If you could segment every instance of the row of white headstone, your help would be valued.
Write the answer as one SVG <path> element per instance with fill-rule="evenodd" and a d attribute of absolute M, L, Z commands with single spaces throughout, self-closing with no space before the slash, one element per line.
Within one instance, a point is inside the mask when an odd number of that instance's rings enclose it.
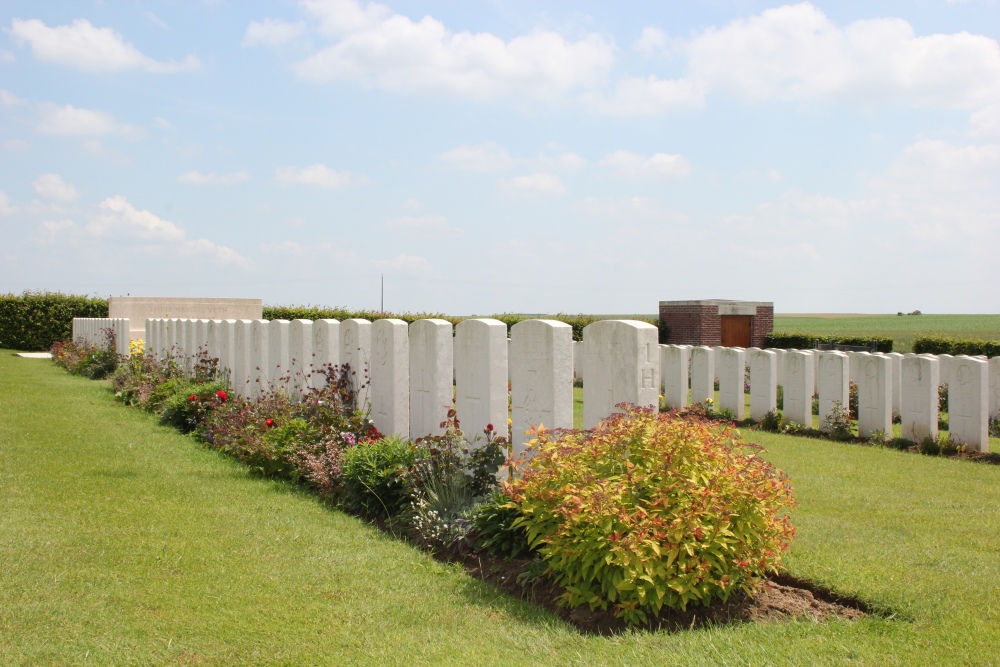
<path fill-rule="evenodd" d="M 714 396 L 714 382 L 719 382 L 719 409 L 728 409 L 738 421 L 744 418 L 745 371 L 749 371 L 750 417 L 757 420 L 776 409 L 776 386 L 783 386 L 783 416 L 811 427 L 813 398 L 818 396 L 821 431 L 833 427 L 822 420 L 838 406 L 846 410 L 849 403 L 849 382 L 858 384 L 858 436 L 867 438 L 878 430 L 891 435 L 894 415 L 900 417 L 903 437 L 916 442 L 938 436 L 938 388 L 947 385 L 949 410 L 949 436 L 973 450 L 988 451 L 989 419 L 1000 417 L 1000 358 L 939 355 L 791 350 L 662 345 L 660 350 L 665 405 L 673 409 L 687 406 L 689 377 L 691 402 L 700 403 Z"/>
<path fill-rule="evenodd" d="M 988 450 L 988 416 L 1000 414 L 1000 358 L 825 352 L 820 351 L 657 345 L 656 328 L 640 321 L 600 320 L 584 329 L 583 343 L 573 343 L 570 326 L 550 320 L 528 320 L 512 327 L 509 340 L 503 323 L 492 319 L 469 319 L 454 327 L 445 320 L 420 320 L 409 325 L 400 320 L 272 320 L 191 320 L 163 319 L 146 321 L 146 350 L 157 357 L 172 354 L 191 370 L 199 348 L 227 370 L 233 389 L 244 395 L 257 395 L 268 389 L 282 387 L 293 393 L 327 382 L 318 371 L 325 365 L 350 364 L 356 389 L 363 391 L 379 431 L 414 437 L 440 433 L 452 395 L 465 433 L 477 433 L 492 423 L 499 434 L 506 432 L 508 380 L 511 392 L 512 440 L 520 446 L 529 425 L 542 423 L 551 428 L 572 427 L 572 378 L 584 379 L 584 426 L 589 429 L 613 412 L 620 401 L 655 407 L 660 390 L 668 407 L 678 408 L 714 397 L 715 381 L 719 384 L 719 409 L 729 409 L 737 419 L 744 419 L 745 372 L 750 378 L 750 416 L 757 420 L 776 408 L 776 387 L 783 386 L 783 414 L 791 420 L 811 426 L 813 396 L 818 396 L 820 421 L 838 404 L 848 406 L 850 380 L 859 385 L 859 435 L 866 437 L 879 430 L 891 434 L 893 416 L 901 417 L 903 436 L 914 441 L 937 436 L 938 387 L 948 384 L 950 436 L 976 450 Z"/>
<path fill-rule="evenodd" d="M 146 321 L 146 351 L 159 358 L 171 356 L 191 370 L 199 353 L 216 359 L 229 376 L 232 388 L 243 396 L 258 396 L 265 391 L 279 388 L 296 395 L 310 386 L 320 387 L 328 380 L 319 370 L 348 363 L 355 388 L 370 407 L 372 420 L 380 432 L 417 438 L 442 433 L 448 410 L 454 405 L 464 433 L 480 434 L 491 424 L 498 435 L 507 435 L 509 381 L 512 425 L 510 430 L 515 452 L 523 448 L 530 426 L 542 424 L 548 428 L 573 428 L 573 329 L 565 323 L 548 320 L 525 320 L 513 326 L 508 340 L 506 324 L 494 319 L 468 319 L 455 326 L 441 319 L 422 319 L 409 324 L 397 319 L 369 320 L 206 320 L 152 319 Z M 613 320 L 594 323 L 584 330 L 584 427 L 592 427 L 614 412 L 616 404 L 625 402 L 648 407 L 657 407 L 660 382 L 657 328 L 644 322 Z"/>
<path fill-rule="evenodd" d="M 104 349 L 111 339 L 109 334 L 113 335 L 116 353 L 120 355 L 128 355 L 130 350 L 129 319 L 117 318 L 74 318 L 72 324 L 72 339 L 75 343 L 96 346 Z"/>

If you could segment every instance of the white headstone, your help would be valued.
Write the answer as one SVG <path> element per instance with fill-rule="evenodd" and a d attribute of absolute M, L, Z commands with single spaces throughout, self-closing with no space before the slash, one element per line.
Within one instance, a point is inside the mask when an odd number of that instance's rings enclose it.
<path fill-rule="evenodd" d="M 253 395 L 253 388 L 257 376 L 255 368 L 257 361 L 252 356 L 252 332 L 253 320 L 236 320 L 233 332 L 233 374 L 231 380 L 231 386 L 241 397 L 248 398 Z"/>
<path fill-rule="evenodd" d="M 722 348 L 719 358 L 718 369 L 719 383 L 719 408 L 731 410 L 737 421 L 742 421 L 745 416 L 744 383 L 745 375 L 745 352 L 742 348 L 732 347 Z"/>
<path fill-rule="evenodd" d="M 311 320 L 293 319 L 289 326 L 289 360 L 290 390 L 293 396 L 300 396 L 304 394 L 309 385 L 309 376 L 312 359 L 312 344 L 313 340 L 312 331 L 313 322 Z"/>
<path fill-rule="evenodd" d="M 446 420 L 448 411 L 453 405 L 453 339 L 451 322 L 439 319 L 422 319 L 412 323 L 409 328 L 410 378 L 410 439 L 441 434 L 445 431 L 440 424 Z"/>
<path fill-rule="evenodd" d="M 958 443 L 966 444 L 971 451 L 989 452 L 988 427 L 988 362 L 960 354 L 949 361 L 950 375 L 948 384 L 949 434 Z"/>
<path fill-rule="evenodd" d="M 778 374 L 777 369 L 778 356 L 775 350 L 757 350 L 750 353 L 750 391 L 751 395 L 750 404 L 751 418 L 758 421 L 764 418 L 768 413 L 777 411 L 776 392 Z"/>
<path fill-rule="evenodd" d="M 785 360 L 785 382 L 783 390 L 783 414 L 790 420 L 804 425 L 809 428 L 813 428 L 812 411 L 812 401 L 814 384 L 812 355 L 807 351 L 794 350 L 787 352 Z"/>
<path fill-rule="evenodd" d="M 456 377 L 456 408 L 463 432 L 471 444 L 483 434 L 486 427 L 491 424 L 498 435 L 505 436 L 508 411 L 508 371 L 507 328 L 503 322 L 489 318 L 473 318 L 461 322 L 455 326 L 454 350 L 454 365 Z"/>
<path fill-rule="evenodd" d="M 664 401 L 667 409 L 682 409 L 688 405 L 688 386 L 690 359 L 690 348 L 676 345 L 662 345 L 661 350 L 661 366 L 662 382 L 664 389 Z"/>
<path fill-rule="evenodd" d="M 286 320 L 271 320 L 268 325 L 268 337 L 267 368 L 268 384 L 272 390 L 282 389 L 287 391 L 290 378 L 289 343 L 289 334 L 290 322 Z"/>
<path fill-rule="evenodd" d="M 583 381 L 583 345 L 582 341 L 573 341 L 572 347 L 573 349 L 573 376 L 574 380 Z"/>
<path fill-rule="evenodd" d="M 217 322 L 216 341 L 218 350 L 219 366 L 220 371 L 228 380 L 229 388 L 235 387 L 234 380 L 235 358 L 234 340 L 236 324 L 236 320 L 221 320 Z"/>
<path fill-rule="evenodd" d="M 864 361 L 872 355 L 867 352 L 848 352 L 849 364 L 850 381 L 860 386 L 861 376 L 863 373 L 863 367 Z"/>
<path fill-rule="evenodd" d="M 693 347 L 690 353 L 691 379 L 691 404 L 701 404 L 711 397 L 714 401 L 714 352 L 712 348 L 705 346 Z"/>
<path fill-rule="evenodd" d="M 939 373 L 937 358 L 913 356 L 902 359 L 900 392 L 901 408 L 901 431 L 902 437 L 915 442 L 920 442 L 925 438 L 938 439 L 938 399 Z"/>
<path fill-rule="evenodd" d="M 198 319 L 196 326 L 196 343 L 197 347 L 195 352 L 196 356 L 196 362 L 208 357 L 208 330 L 210 320 L 206 319 Z"/>
<path fill-rule="evenodd" d="M 951 376 L 951 364 L 954 358 L 951 354 L 939 354 L 937 356 L 939 363 L 939 378 L 940 386 L 944 386 L 949 384 Z"/>
<path fill-rule="evenodd" d="M 154 319 L 147 319 L 145 323 L 144 346 L 145 356 L 156 356 L 158 329 L 158 320 Z"/>
<path fill-rule="evenodd" d="M 197 320 L 191 319 L 181 321 L 184 338 L 183 346 L 184 350 L 185 368 L 188 373 L 193 373 L 197 360 L 198 343 L 197 330 Z"/>
<path fill-rule="evenodd" d="M 903 355 L 895 352 L 884 353 L 884 355 L 892 360 L 892 391 L 893 417 L 900 417 L 902 413 L 902 398 L 901 394 L 902 378 L 902 367 Z"/>
<path fill-rule="evenodd" d="M 218 322 L 215 320 L 208 320 L 206 327 L 206 341 L 205 345 L 208 358 L 211 359 L 219 359 L 218 346 Z"/>
<path fill-rule="evenodd" d="M 405 438 L 409 436 L 409 327 L 402 319 L 379 319 L 372 324 L 371 393 L 371 417 L 376 427 L 382 434 L 399 436 Z"/>
<path fill-rule="evenodd" d="M 989 382 L 989 399 L 988 401 L 989 413 L 992 418 L 1000 419 L 1000 357 L 995 357 L 988 360 Z"/>
<path fill-rule="evenodd" d="M 268 360 L 269 344 L 269 322 L 265 320 L 251 320 L 249 348 L 248 350 L 249 396 L 257 399 L 270 389 L 269 382 L 269 364 Z"/>
<path fill-rule="evenodd" d="M 713 359 L 714 363 L 713 367 L 714 373 L 714 383 L 718 383 L 720 380 L 720 368 L 721 354 L 723 350 L 728 349 L 723 346 L 712 346 L 713 354 Z"/>
<path fill-rule="evenodd" d="M 819 415 L 820 431 L 826 431 L 830 430 L 824 425 L 824 421 L 836 407 L 844 411 L 849 411 L 849 360 L 847 355 L 841 352 L 830 351 L 818 353 L 819 367 Z"/>
<path fill-rule="evenodd" d="M 572 337 L 572 327 L 566 323 L 550 320 L 524 320 L 511 327 L 511 392 L 512 414 L 511 440 L 515 457 L 519 455 L 530 438 L 526 433 L 532 426 L 544 425 L 548 429 L 573 427 L 573 393 L 572 378 L 575 343 Z"/>
<path fill-rule="evenodd" d="M 787 353 L 787 349 L 775 348 L 769 349 L 776 354 L 777 384 L 780 386 L 784 386 L 785 357 Z"/>
<path fill-rule="evenodd" d="M 328 382 L 329 374 L 336 371 L 340 364 L 340 322 L 332 318 L 313 321 L 312 332 L 313 337 L 312 346 L 311 376 L 313 388 L 320 390 L 324 388 Z"/>
<path fill-rule="evenodd" d="M 882 431 L 890 438 L 892 433 L 891 360 L 885 356 L 860 353 L 858 385 L 858 437 L 866 438 L 876 431 Z"/>
<path fill-rule="evenodd" d="M 366 401 L 371 347 L 371 322 L 364 319 L 357 318 L 341 321 L 340 326 L 340 364 L 349 364 L 349 371 L 352 381 L 353 390 L 358 394 L 357 399 L 360 405 Z"/>
<path fill-rule="evenodd" d="M 602 320 L 584 327 L 584 428 L 595 428 L 603 419 L 620 410 L 615 406 L 621 403 L 628 403 L 643 407 L 658 407 L 659 389 L 658 328 L 648 323 L 628 320 Z"/>

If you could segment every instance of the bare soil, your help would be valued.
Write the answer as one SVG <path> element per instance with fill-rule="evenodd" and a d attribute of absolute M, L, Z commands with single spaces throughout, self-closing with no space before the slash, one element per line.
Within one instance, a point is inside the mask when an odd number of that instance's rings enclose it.
<path fill-rule="evenodd" d="M 815 620 L 856 619 L 872 612 L 862 601 L 846 598 L 787 576 L 780 576 L 764 582 L 759 591 L 751 597 L 738 592 L 725 602 L 718 601 L 707 606 L 689 607 L 687 611 L 665 610 L 644 629 L 652 630 L 681 631 L 712 625 L 748 622 L 775 622 L 797 618 L 807 618 Z M 622 633 L 627 629 L 625 623 L 615 617 L 613 611 L 591 610 L 586 605 L 570 610 L 556 603 L 562 589 L 544 580 L 524 586 L 516 580 L 526 570 L 530 561 L 526 559 L 504 560 L 484 554 L 468 554 L 458 560 L 467 572 L 513 596 L 532 601 L 564 619 L 585 633 L 607 635 Z"/>

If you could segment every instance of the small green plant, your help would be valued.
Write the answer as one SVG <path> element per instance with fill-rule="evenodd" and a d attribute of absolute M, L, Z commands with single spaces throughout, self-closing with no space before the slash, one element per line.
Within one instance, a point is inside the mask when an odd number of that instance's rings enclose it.
<path fill-rule="evenodd" d="M 842 441 L 848 440 L 853 438 L 853 433 L 848 408 L 844 407 L 840 401 L 834 401 L 830 411 L 823 419 L 822 430 L 828 434 L 832 439 Z"/>
<path fill-rule="evenodd" d="M 164 400 L 160 417 L 161 423 L 172 426 L 184 433 L 189 433 L 197 429 L 206 418 L 208 412 L 216 408 L 228 398 L 225 384 L 219 381 L 207 383 L 201 383 L 191 380 L 187 380 L 176 383 L 171 383 L 174 392 Z"/>
<path fill-rule="evenodd" d="M 759 421 L 759 429 L 772 432 L 778 432 L 780 428 L 782 419 L 781 414 L 775 410 L 771 410 Z"/>
<path fill-rule="evenodd" d="M 884 447 L 889 442 L 890 438 L 888 434 L 883 430 L 879 429 L 872 432 L 869 436 L 866 444 L 873 446 Z"/>
<path fill-rule="evenodd" d="M 680 609 L 729 597 L 736 590 L 752 592 L 767 573 L 776 571 L 794 533 L 786 511 L 794 504 L 788 479 L 758 455 L 759 447 L 744 442 L 736 432 L 706 422 L 622 404 L 621 410 L 592 431 L 540 432 L 530 443 L 534 454 L 505 488 L 522 515 L 513 523 L 526 529 L 530 546 L 536 548 L 549 567 L 550 575 L 564 590 L 560 601 L 571 608 L 586 604 L 592 609 L 614 607 L 615 614 L 631 625 L 645 623 L 664 607 Z"/>
<path fill-rule="evenodd" d="M 849 400 L 848 404 L 849 412 L 849 418 L 855 421 L 858 419 L 859 409 L 859 396 L 857 383 L 849 380 Z"/>
<path fill-rule="evenodd" d="M 948 391 L 948 383 L 938 386 L 938 405 L 939 413 L 945 413 L 949 412 Z"/>
<path fill-rule="evenodd" d="M 523 526 L 514 526 L 515 521 L 521 516 L 511 499 L 498 490 L 490 496 L 476 511 L 473 520 L 473 527 L 475 535 L 475 547 L 477 551 L 483 551 L 495 556 L 508 559 L 524 557 L 531 552 Z"/>
<path fill-rule="evenodd" d="M 1000 417 L 989 417 L 989 437 L 1000 437 Z"/>
<path fill-rule="evenodd" d="M 370 519 L 387 519 L 400 513 L 410 502 L 409 491 L 403 473 L 413 464 L 418 452 L 408 441 L 393 436 L 370 442 L 362 442 L 344 450 L 342 469 L 346 507 L 351 512 Z"/>

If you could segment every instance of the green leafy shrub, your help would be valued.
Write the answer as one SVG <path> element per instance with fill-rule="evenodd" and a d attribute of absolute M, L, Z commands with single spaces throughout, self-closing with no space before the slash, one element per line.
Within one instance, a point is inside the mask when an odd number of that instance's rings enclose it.
<path fill-rule="evenodd" d="M 115 336 L 109 329 L 105 336 L 105 340 L 99 345 L 89 345 L 77 344 L 71 341 L 60 342 L 53 344 L 50 350 L 55 363 L 62 366 L 70 373 L 93 379 L 102 379 L 113 374 L 116 370 L 121 360 L 115 350 Z"/>
<path fill-rule="evenodd" d="M 400 514 L 410 502 L 409 490 L 403 473 L 413 464 L 417 451 L 408 441 L 395 437 L 386 437 L 380 440 L 358 444 L 345 450 L 342 467 L 342 474 L 345 491 L 346 508 L 353 513 L 372 519 L 385 519 Z"/>
<path fill-rule="evenodd" d="M 108 318 L 108 303 L 106 299 L 76 295 L 70 295 L 54 292 L 36 292 L 26 291 L 21 294 L 0 294 L 0 348 L 30 351 L 48 350 L 57 341 L 69 340 L 72 335 L 72 319 L 77 318 Z"/>
<path fill-rule="evenodd" d="M 482 551 L 501 558 L 510 559 L 523 557 L 531 553 L 524 526 L 514 524 L 521 515 L 514 503 L 510 502 L 510 498 L 499 491 L 492 494 L 476 511 L 473 518 L 473 524 L 475 547 L 477 551 Z"/>
<path fill-rule="evenodd" d="M 208 413 L 223 402 L 220 392 L 228 397 L 225 383 L 220 381 L 205 383 L 194 380 L 186 379 L 175 382 L 171 382 L 161 386 L 170 386 L 172 393 L 164 396 L 160 413 L 161 424 L 172 426 L 184 433 L 192 432 L 204 422 Z"/>
<path fill-rule="evenodd" d="M 925 335 L 915 337 L 913 344 L 913 353 L 918 354 L 939 354 L 966 355 L 970 356 L 983 355 L 990 357 L 1000 356 L 1000 340 L 986 340 L 974 338 L 961 338 L 938 335 Z"/>
<path fill-rule="evenodd" d="M 776 410 L 770 410 L 760 421 L 758 425 L 761 430 L 773 432 L 778 432 L 780 428 L 782 419 L 781 414 Z"/>
<path fill-rule="evenodd" d="M 760 448 L 744 442 L 736 432 L 699 421 L 624 405 L 624 414 L 615 414 L 591 432 L 541 432 L 530 444 L 535 452 L 506 489 L 522 515 L 514 524 L 525 527 L 530 545 L 542 555 L 556 584 L 565 588 L 560 601 L 572 608 L 586 603 L 593 609 L 614 606 L 616 614 L 630 624 L 642 623 L 665 607 L 680 608 L 727 598 L 736 590 L 752 592 L 767 574 L 776 571 L 795 531 L 785 513 L 794 503 L 790 484 L 784 475 L 757 455 Z"/>
<path fill-rule="evenodd" d="M 817 343 L 827 343 L 831 342 L 838 345 L 861 346 L 868 347 L 874 342 L 878 352 L 891 352 L 893 347 L 893 339 L 881 336 L 824 336 L 810 333 L 800 332 L 772 331 L 765 336 L 765 347 L 783 349 L 813 349 Z"/>
<path fill-rule="evenodd" d="M 849 411 L 840 401 L 834 401 L 831 410 L 823 419 L 823 426 L 822 430 L 831 438 L 835 440 L 844 441 L 852 439 L 853 435 Z"/>

